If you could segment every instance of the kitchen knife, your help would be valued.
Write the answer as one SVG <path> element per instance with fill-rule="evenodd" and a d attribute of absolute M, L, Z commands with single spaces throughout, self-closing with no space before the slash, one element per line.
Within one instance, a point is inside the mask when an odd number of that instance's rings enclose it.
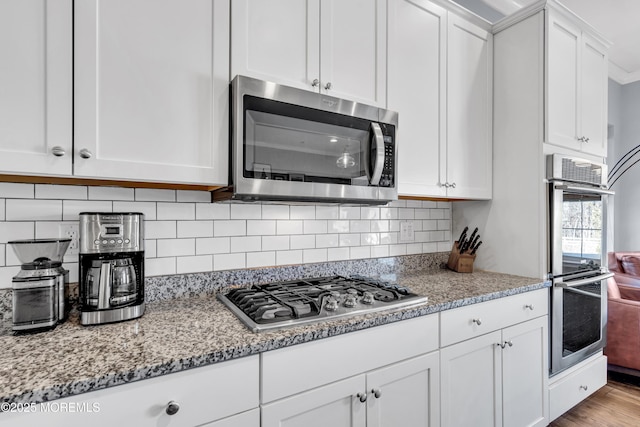
<path fill-rule="evenodd" d="M 466 226 L 461 233 L 459 238 L 458 240 L 459 246 L 462 242 L 462 240 L 468 230 L 468 226 Z"/>
<path fill-rule="evenodd" d="M 466 241 L 466 232 L 462 232 L 464 233 L 460 236 L 459 242 L 458 240 L 458 249 L 461 254 L 462 248 Z"/>
<path fill-rule="evenodd" d="M 468 250 L 471 249 L 475 247 L 480 237 L 480 236 L 478 233 L 473 240 L 472 242 L 470 238 L 470 243 L 468 243 L 468 246 L 464 249 Z"/>
<path fill-rule="evenodd" d="M 467 250 L 471 248 L 473 246 L 471 245 L 474 239 L 475 238 L 478 231 L 478 227 L 476 227 L 473 231 L 469 238 L 469 242 L 468 240 L 469 245 L 466 248 Z"/>
<path fill-rule="evenodd" d="M 470 254 L 470 255 L 474 255 L 482 243 L 482 241 L 479 241 L 476 246 L 475 246 Z"/>

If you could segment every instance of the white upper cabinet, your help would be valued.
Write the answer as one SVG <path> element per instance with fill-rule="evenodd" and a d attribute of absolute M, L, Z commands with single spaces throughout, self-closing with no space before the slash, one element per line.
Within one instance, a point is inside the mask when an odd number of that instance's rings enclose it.
<path fill-rule="evenodd" d="M 88 0 L 75 3 L 75 41 L 74 174 L 83 177 L 218 185 L 226 185 L 228 178 L 228 162 L 229 2 L 225 0 L 114 0 L 107 1 Z"/>
<path fill-rule="evenodd" d="M 275 0 L 266 2 L 262 0 L 233 0 L 231 7 L 231 78 L 239 74 L 378 106 L 386 106 L 386 0 Z"/>
<path fill-rule="evenodd" d="M 575 24 L 551 10 L 547 10 L 547 52 L 546 121 L 546 142 L 553 144 L 599 156 L 606 157 L 607 145 L 607 88 L 608 64 L 606 47 Z"/>
<path fill-rule="evenodd" d="M 72 0 L 2 0 L 0 4 L 0 55 L 2 63 L 0 67 L 0 173 L 46 174 L 71 175 L 72 160 Z"/>
<path fill-rule="evenodd" d="M 398 168 L 399 194 L 407 196 L 490 199 L 492 189 L 492 35 L 486 30 L 427 0 L 391 0 L 389 11 L 389 39 L 388 108 L 399 112 L 399 151 Z"/>

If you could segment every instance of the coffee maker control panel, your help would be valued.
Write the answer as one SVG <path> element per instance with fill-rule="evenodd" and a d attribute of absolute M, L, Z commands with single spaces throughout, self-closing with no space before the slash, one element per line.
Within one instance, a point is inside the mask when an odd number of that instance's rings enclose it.
<path fill-rule="evenodd" d="M 98 213 L 84 212 L 80 214 L 80 254 L 84 254 L 114 252 L 137 252 L 144 251 L 143 231 L 143 221 L 144 215 L 141 213 Z"/>

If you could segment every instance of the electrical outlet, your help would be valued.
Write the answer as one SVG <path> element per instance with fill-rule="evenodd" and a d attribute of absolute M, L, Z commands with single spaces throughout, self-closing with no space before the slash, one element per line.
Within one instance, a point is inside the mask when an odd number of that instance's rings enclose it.
<path fill-rule="evenodd" d="M 59 227 L 59 237 L 64 238 L 70 238 L 71 241 L 65 255 L 77 255 L 79 251 L 79 224 L 61 224 Z"/>
<path fill-rule="evenodd" d="M 414 225 L 413 221 L 401 221 L 400 224 L 400 235 L 399 242 L 414 242 Z"/>

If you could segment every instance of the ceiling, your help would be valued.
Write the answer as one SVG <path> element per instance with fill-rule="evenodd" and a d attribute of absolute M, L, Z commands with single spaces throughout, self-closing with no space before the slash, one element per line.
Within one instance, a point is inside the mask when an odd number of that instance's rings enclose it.
<path fill-rule="evenodd" d="M 637 21 L 640 14 L 640 0 L 617 0 L 613 2 L 598 0 L 558 0 L 593 27 L 612 43 L 609 53 L 609 77 L 621 84 L 625 84 L 640 80 L 640 26 Z M 453 0 L 463 6 L 490 21 L 495 22 L 502 16 L 508 15 L 537 0 Z"/>

